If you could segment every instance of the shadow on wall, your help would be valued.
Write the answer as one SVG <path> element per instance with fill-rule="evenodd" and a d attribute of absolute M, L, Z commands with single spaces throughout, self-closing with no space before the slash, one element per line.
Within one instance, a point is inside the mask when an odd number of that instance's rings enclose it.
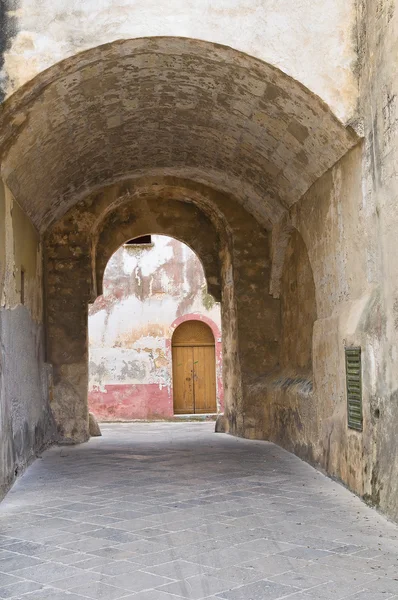
<path fill-rule="evenodd" d="M 253 381 L 247 391 L 253 399 L 253 407 L 247 417 L 246 424 L 248 437 L 269 439 L 302 456 L 306 453 L 305 448 L 310 447 L 312 441 L 317 439 L 315 431 L 309 433 L 307 425 L 317 422 L 310 413 L 316 411 L 316 402 L 313 387 L 312 348 L 313 330 L 317 315 L 314 278 L 305 244 L 298 230 L 292 229 L 286 245 L 280 288 L 281 306 L 281 330 L 279 364 L 277 369 L 271 374 Z M 304 457 L 314 463 L 313 455 Z"/>

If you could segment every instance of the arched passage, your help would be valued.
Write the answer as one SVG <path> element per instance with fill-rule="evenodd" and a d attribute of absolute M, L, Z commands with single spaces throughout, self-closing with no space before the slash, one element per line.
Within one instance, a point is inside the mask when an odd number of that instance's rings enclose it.
<path fill-rule="evenodd" d="M 221 300 L 224 337 L 225 419 L 227 430 L 240 435 L 251 435 L 253 384 L 269 376 L 279 366 L 281 330 L 280 299 L 270 295 L 271 251 L 270 230 L 311 185 L 358 141 L 353 131 L 343 126 L 318 97 L 274 67 L 235 50 L 207 42 L 176 38 L 152 38 L 115 42 L 71 57 L 42 73 L 8 99 L 0 117 L 0 146 L 3 178 L 14 197 L 44 238 L 46 345 L 46 357 L 52 368 L 52 407 L 61 440 L 75 442 L 87 439 L 87 306 L 101 291 L 102 272 L 110 255 L 124 240 L 150 232 L 174 236 L 194 249 L 204 265 L 209 291 Z"/>
<path fill-rule="evenodd" d="M 243 431 L 243 376 L 248 377 L 273 367 L 277 358 L 278 303 L 269 296 L 264 286 L 269 270 L 268 236 L 252 216 L 230 196 L 216 192 L 206 187 L 181 180 L 156 178 L 150 181 L 146 178 L 141 189 L 137 181 L 106 189 L 79 203 L 46 233 L 47 274 L 48 358 L 54 368 L 54 395 L 53 408 L 61 436 L 67 439 L 86 439 L 87 433 L 87 303 L 96 297 L 95 282 L 100 282 L 109 255 L 126 240 L 151 232 L 169 235 L 182 241 L 195 250 L 204 265 L 209 291 L 221 300 L 223 334 L 224 392 L 226 411 L 231 417 L 231 431 Z M 256 344 L 263 349 L 254 355 L 252 349 Z M 254 321 L 251 310 L 256 311 L 257 317 Z M 71 353 L 65 354 L 65 347 L 71 348 Z M 100 212 L 101 205 L 110 209 Z"/>
<path fill-rule="evenodd" d="M 256 0 L 229 3 L 224 0 L 170 1 L 160 9 L 155 0 L 105 0 L 97 2 L 2 0 L 3 41 L 0 45 L 0 94 L 18 90 L 0 109 L 0 296 L 0 408 L 3 481 L 8 482 L 53 436 L 49 396 L 62 440 L 85 440 L 86 340 L 87 303 L 100 293 L 102 261 L 115 232 L 156 230 L 173 232 L 195 248 L 206 269 L 208 285 L 221 300 L 227 326 L 227 422 L 230 432 L 267 438 L 270 422 L 283 444 L 317 463 L 392 513 L 397 513 L 397 461 L 393 461 L 398 379 L 396 343 L 398 290 L 398 261 L 394 261 L 397 225 L 396 122 L 397 77 L 390 56 L 397 38 L 393 2 L 331 0 L 327 3 Z M 346 419 L 344 345 L 362 346 L 364 432 L 352 431 Z M 311 333 L 314 294 L 305 294 L 309 264 L 313 272 L 317 317 Z M 286 222 L 298 229 L 308 256 L 288 228 L 278 237 Z M 353 131 L 343 123 L 350 123 L 365 136 L 362 148 Z M 175 37 L 140 37 L 162 34 L 196 36 L 205 41 Z M 194 207 L 184 232 L 185 205 Z M 291 404 L 288 397 L 295 385 L 301 388 Z M 285 269 L 284 252 L 291 255 Z"/>

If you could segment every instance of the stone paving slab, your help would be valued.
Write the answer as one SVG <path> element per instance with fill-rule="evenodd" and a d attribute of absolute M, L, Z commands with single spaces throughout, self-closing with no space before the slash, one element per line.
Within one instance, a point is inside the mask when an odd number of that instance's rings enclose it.
<path fill-rule="evenodd" d="M 398 529 L 344 488 L 290 454 L 270 443 L 244 440 L 213 433 L 214 423 L 103 424 L 103 436 L 80 446 L 50 449 L 27 470 L 0 506 L 0 599 L 27 600 L 277 600 L 398 600 Z"/>

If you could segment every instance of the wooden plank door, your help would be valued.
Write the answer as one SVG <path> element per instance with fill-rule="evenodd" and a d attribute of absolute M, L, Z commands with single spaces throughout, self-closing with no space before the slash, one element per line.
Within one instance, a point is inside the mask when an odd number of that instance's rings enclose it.
<path fill-rule="evenodd" d="M 192 347 L 178 346 L 172 348 L 173 370 L 173 392 L 174 414 L 190 414 L 194 413 L 194 397 L 193 374 L 193 351 Z"/>
<path fill-rule="evenodd" d="M 193 368 L 194 390 L 194 397 L 195 413 L 200 414 L 217 412 L 216 401 L 215 357 L 215 350 L 214 346 L 197 346 L 193 348 Z"/>

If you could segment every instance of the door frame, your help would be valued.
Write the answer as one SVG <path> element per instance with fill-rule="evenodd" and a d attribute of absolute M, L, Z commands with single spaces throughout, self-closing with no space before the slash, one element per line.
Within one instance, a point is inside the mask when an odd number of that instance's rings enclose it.
<path fill-rule="evenodd" d="M 213 333 L 215 344 L 215 357 L 216 379 L 216 399 L 217 413 L 222 413 L 224 410 L 224 392 L 222 368 L 222 335 L 219 326 L 211 319 L 203 315 L 195 313 L 189 313 L 178 318 L 171 324 L 167 344 L 167 350 L 172 372 L 172 339 L 174 332 L 179 325 L 189 320 L 201 321 L 210 327 Z M 170 390 L 171 398 L 172 403 L 174 399 L 173 390 L 173 379 L 171 376 L 171 388 Z"/>

